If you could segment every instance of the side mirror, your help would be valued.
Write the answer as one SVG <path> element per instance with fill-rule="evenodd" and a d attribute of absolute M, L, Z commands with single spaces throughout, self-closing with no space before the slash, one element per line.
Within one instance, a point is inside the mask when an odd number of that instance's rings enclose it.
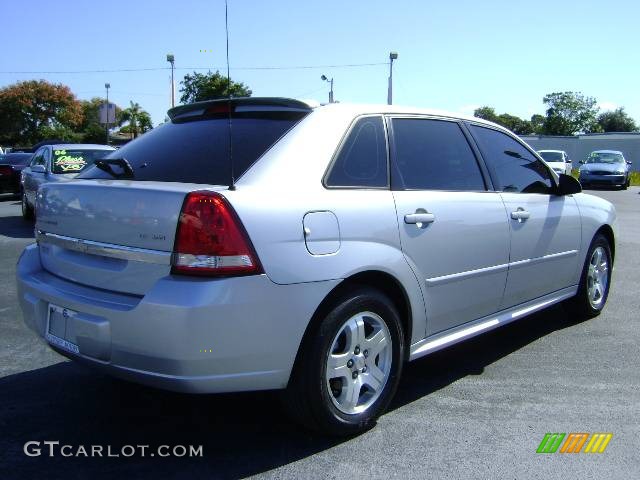
<path fill-rule="evenodd" d="M 572 160 L 570 159 L 568 159 L 567 158 L 566 163 L 572 164 Z"/>
<path fill-rule="evenodd" d="M 570 175 L 563 174 L 559 174 L 559 182 L 557 188 L 556 193 L 561 196 L 574 194 L 582 192 L 582 187 L 579 181 Z"/>
<path fill-rule="evenodd" d="M 632 161 L 627 161 L 625 162 L 629 165 L 632 165 Z"/>
<path fill-rule="evenodd" d="M 31 171 L 37 173 L 45 173 L 46 171 L 44 166 L 42 165 L 35 165 L 31 167 Z"/>

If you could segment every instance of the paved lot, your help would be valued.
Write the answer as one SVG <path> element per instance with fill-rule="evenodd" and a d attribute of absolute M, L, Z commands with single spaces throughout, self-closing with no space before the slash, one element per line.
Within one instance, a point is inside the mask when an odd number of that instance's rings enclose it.
<path fill-rule="evenodd" d="M 254 475 L 265 478 L 590 478 L 640 478 L 640 332 L 638 326 L 640 306 L 640 189 L 590 192 L 615 202 L 620 217 L 616 268 L 608 306 L 599 318 L 578 324 L 559 306 L 409 365 L 392 408 L 372 431 L 346 442 L 314 437 L 288 421 L 273 393 L 209 396 L 189 396 L 158 391 L 117 381 L 82 368 L 47 350 L 23 325 L 15 299 L 14 270 L 20 250 L 32 240 L 32 226 L 21 221 L 18 201 L 0 199 L 0 478 L 82 478 L 107 476 L 173 478 L 234 478 Z M 203 458 L 28 458 L 21 450 L 28 440 L 56 440 L 69 445 L 203 445 Z M 613 439 L 602 455 L 538 455 L 534 453 L 545 432 L 613 432 Z"/>

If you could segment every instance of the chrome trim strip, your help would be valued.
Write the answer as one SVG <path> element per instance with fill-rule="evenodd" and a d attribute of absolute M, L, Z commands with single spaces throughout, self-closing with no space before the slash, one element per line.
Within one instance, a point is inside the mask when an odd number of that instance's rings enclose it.
<path fill-rule="evenodd" d="M 89 254 L 132 261 L 142 262 L 163 265 L 170 265 L 172 252 L 167 252 L 119 245 L 75 238 L 36 230 L 36 242 L 41 243 L 54 245 L 64 249 Z"/>
<path fill-rule="evenodd" d="M 425 279 L 427 286 L 432 286 L 444 284 L 469 278 L 489 273 L 497 273 L 512 268 L 517 268 L 536 264 L 544 261 L 578 255 L 578 250 L 572 250 L 551 254 L 532 259 L 528 259 L 487 267 L 447 275 Z"/>
<path fill-rule="evenodd" d="M 431 286 L 449 283 L 449 282 L 461 280 L 484 274 L 489 273 L 494 273 L 504 271 L 508 269 L 509 264 L 503 264 L 499 265 L 487 267 L 442 276 L 425 279 L 427 286 Z"/>
<path fill-rule="evenodd" d="M 513 262 L 509 263 L 509 268 L 520 268 L 518 267 L 533 265 L 544 261 L 551 260 L 573 256 L 578 255 L 578 250 L 572 250 L 568 251 L 562 252 L 546 255 L 541 257 L 537 257 L 532 259 L 526 259 Z"/>
<path fill-rule="evenodd" d="M 515 321 L 525 316 L 571 297 L 577 293 L 578 286 L 572 286 L 544 296 L 534 300 L 463 325 L 428 337 L 416 343 L 411 346 L 409 361 L 414 360 L 423 356 L 477 335 L 481 333 Z"/>

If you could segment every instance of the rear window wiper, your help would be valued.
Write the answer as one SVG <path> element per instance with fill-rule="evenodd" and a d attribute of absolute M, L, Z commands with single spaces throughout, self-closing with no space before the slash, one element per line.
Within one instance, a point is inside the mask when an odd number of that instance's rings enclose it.
<path fill-rule="evenodd" d="M 124 158 L 116 158 L 114 159 L 98 159 L 94 161 L 94 165 L 98 168 L 108 173 L 117 179 L 134 179 L 134 171 L 130 163 Z M 121 171 L 114 170 L 114 166 L 120 167 Z"/>

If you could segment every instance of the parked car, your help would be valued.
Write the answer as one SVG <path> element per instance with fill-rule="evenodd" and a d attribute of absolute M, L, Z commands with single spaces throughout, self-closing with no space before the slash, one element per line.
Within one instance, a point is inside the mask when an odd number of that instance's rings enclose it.
<path fill-rule="evenodd" d="M 569 158 L 568 154 L 564 151 L 558 150 L 539 150 L 537 153 L 541 156 L 550 167 L 558 174 L 562 174 L 571 175 L 572 166 L 572 162 Z"/>
<path fill-rule="evenodd" d="M 579 318 L 599 315 L 607 300 L 615 251 L 615 209 L 608 201 L 581 193 L 579 182 L 567 175 L 555 176 L 531 148 L 506 129 L 481 119 L 419 109 L 333 104 L 315 107 L 293 99 L 241 98 L 181 105 L 168 111 L 170 120 L 88 168 L 73 182 L 45 183 L 37 193 L 37 243 L 26 248 L 17 265 L 18 296 L 26 324 L 61 354 L 119 377 L 165 389 L 202 393 L 281 389 L 289 412 L 305 425 L 331 434 L 353 434 L 372 426 L 390 403 L 405 363 L 566 300 Z"/>
<path fill-rule="evenodd" d="M 24 218 L 33 219 L 36 194 L 42 184 L 48 182 L 63 182 L 71 180 L 86 168 L 93 164 L 94 160 L 104 157 L 114 149 L 110 146 L 94 144 L 47 144 L 36 149 L 28 166 L 23 169 L 21 174 L 22 196 L 22 213 Z"/>
<path fill-rule="evenodd" d="M 627 190 L 630 184 L 630 167 L 633 163 L 626 160 L 622 152 L 611 150 L 598 150 L 589 154 L 585 160 L 580 161 L 579 180 L 583 186 L 617 186 Z"/>
<path fill-rule="evenodd" d="M 29 162 L 32 155 L 31 153 L 9 153 L 4 155 L 0 155 L 0 193 L 11 193 L 19 195 L 21 191 L 21 183 L 20 185 L 21 172 Z"/>

